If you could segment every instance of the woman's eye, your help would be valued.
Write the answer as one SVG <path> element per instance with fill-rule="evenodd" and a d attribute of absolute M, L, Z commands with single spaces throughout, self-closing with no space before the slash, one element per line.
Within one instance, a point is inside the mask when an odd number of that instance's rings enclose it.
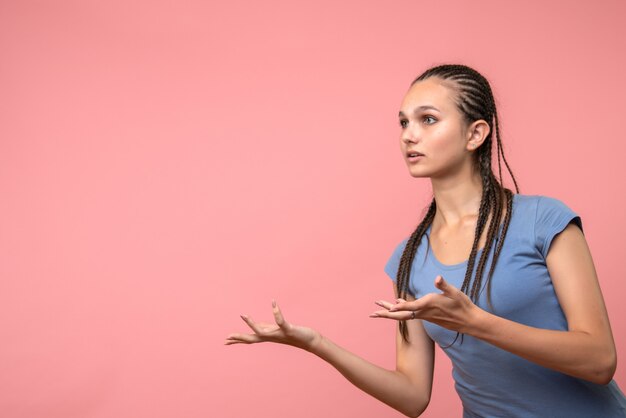
<path fill-rule="evenodd" d="M 402 129 L 406 128 L 408 121 L 406 120 L 400 120 L 400 125 Z"/>
<path fill-rule="evenodd" d="M 427 123 L 425 124 L 432 124 L 436 122 L 436 119 L 434 117 L 430 116 L 425 116 L 423 120 Z"/>

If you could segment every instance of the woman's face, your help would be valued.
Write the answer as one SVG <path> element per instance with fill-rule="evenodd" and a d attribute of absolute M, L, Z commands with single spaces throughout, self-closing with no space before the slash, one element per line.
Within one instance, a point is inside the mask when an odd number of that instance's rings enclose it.
<path fill-rule="evenodd" d="M 401 128 L 400 147 L 412 177 L 421 177 L 440 178 L 455 174 L 465 166 L 471 163 L 471 155 L 467 132 L 467 124 L 457 107 L 453 99 L 453 90 L 443 85 L 440 79 L 432 77 L 416 83 L 409 89 L 402 102 L 399 115 L 399 119 Z M 412 153 L 419 153 L 419 156 L 413 156 Z"/>

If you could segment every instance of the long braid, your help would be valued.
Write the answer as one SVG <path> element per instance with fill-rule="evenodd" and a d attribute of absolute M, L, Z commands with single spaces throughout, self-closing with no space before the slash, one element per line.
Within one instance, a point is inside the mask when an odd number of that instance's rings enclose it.
<path fill-rule="evenodd" d="M 512 192 L 508 189 L 504 189 L 505 193 L 505 199 L 507 204 L 507 208 L 503 225 L 502 236 L 497 238 L 497 244 L 492 263 L 488 274 L 487 283 L 487 301 L 493 312 L 493 308 L 491 300 L 491 286 L 492 282 L 491 279 L 498 259 L 501 251 L 511 218 L 512 210 Z"/>
<path fill-rule="evenodd" d="M 486 223 L 487 215 L 491 209 L 491 202 L 489 198 L 491 184 L 486 177 L 483 177 L 483 195 L 481 199 L 481 204 L 479 210 L 479 214 L 476 227 L 474 239 L 470 253 L 470 254 L 464 280 L 461 286 L 460 290 L 467 293 L 469 288 L 474 267 L 475 260 L 478 250 L 480 236 L 482 235 Z"/>
<path fill-rule="evenodd" d="M 497 112 L 494 106 L 495 134 L 496 132 L 497 145 L 499 153 L 498 156 L 498 162 L 500 165 L 500 154 L 509 172 L 517 193 L 519 194 L 519 188 L 515 178 L 511 169 L 505 157 L 501 141 L 499 122 Z M 502 183 L 501 175 L 500 180 Z"/>
<path fill-rule="evenodd" d="M 426 214 L 421 222 L 408 240 L 401 258 L 400 263 L 398 268 L 396 285 L 398 297 L 405 299 L 408 293 L 411 267 L 415 254 L 425 232 L 432 223 L 436 212 L 436 202 L 433 198 Z M 406 320 L 399 323 L 401 333 L 406 340 L 408 336 L 406 325 Z"/>
<path fill-rule="evenodd" d="M 456 92 L 455 99 L 456 104 L 468 123 L 481 119 L 487 122 L 491 129 L 484 141 L 476 151 L 476 161 L 482 180 L 482 195 L 474 238 L 463 283 L 460 290 L 467 294 L 476 303 L 483 287 L 483 275 L 488 257 L 495 241 L 495 252 L 486 278 L 488 303 L 491 308 L 491 279 L 507 233 L 512 213 L 512 191 L 503 187 L 500 157 L 502 158 L 515 186 L 516 193 L 520 193 L 517 182 L 505 157 L 500 135 L 500 127 L 494 97 L 489 83 L 481 74 L 469 67 L 462 65 L 440 65 L 429 69 L 413 81 L 411 85 L 431 77 L 436 77 Z M 433 221 L 436 211 L 436 203 L 433 199 L 426 214 L 408 240 L 403 252 L 398 269 L 396 283 L 398 296 L 404 299 L 409 292 L 411 266 L 418 248 L 426 231 Z M 490 215 L 491 217 L 487 230 L 486 242 L 477 265 L 476 273 L 472 279 L 479 243 Z M 498 165 L 498 179 L 493 174 L 491 162 L 493 136 L 496 138 Z M 408 333 L 405 321 L 400 321 L 400 330 L 404 339 L 408 341 Z M 501 233 L 499 233 L 500 221 L 506 204 L 506 211 Z M 458 339 L 459 333 L 452 343 Z"/>
<path fill-rule="evenodd" d="M 489 197 L 493 210 L 486 239 L 486 242 L 481 255 L 476 274 L 476 278 L 481 278 L 483 274 L 484 268 L 494 239 L 499 227 L 502 210 L 501 200 L 502 200 L 501 190 L 499 188 L 493 189 Z M 470 296 L 474 301 L 478 301 L 479 292 L 481 283 L 481 280 L 475 279 L 473 284 Z"/>

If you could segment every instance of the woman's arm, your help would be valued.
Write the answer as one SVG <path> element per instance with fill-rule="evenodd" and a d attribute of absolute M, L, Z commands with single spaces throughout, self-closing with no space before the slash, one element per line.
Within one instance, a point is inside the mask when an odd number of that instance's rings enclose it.
<path fill-rule="evenodd" d="M 543 366 L 580 378 L 601 384 L 607 384 L 614 376 L 616 365 L 616 352 L 608 317 L 591 255 L 585 239 L 580 229 L 575 224 L 570 224 L 554 238 L 546 258 L 547 265 L 559 303 L 567 319 L 568 331 L 545 330 L 519 324 L 481 311 L 477 316 L 472 331 L 472 335 Z"/>
<path fill-rule="evenodd" d="M 413 302 L 400 302 L 386 310 L 376 312 L 374 316 L 396 319 L 408 319 L 414 310 L 416 317 L 436 323 L 446 328 L 476 337 L 542 366 L 599 384 L 606 384 L 612 380 L 616 366 L 616 351 L 606 310 L 590 252 L 581 230 L 571 223 L 553 239 L 546 261 L 556 294 L 568 323 L 568 331 L 547 330 L 524 325 L 489 313 L 479 308 L 463 293 L 439 276 L 434 283 L 443 293 L 427 295 Z"/>
<path fill-rule="evenodd" d="M 426 408 L 430 399 L 434 362 L 434 344 L 425 332 L 420 320 L 409 322 L 409 342 L 405 342 L 397 330 L 397 365 L 394 371 L 384 369 L 365 360 L 341 347 L 312 329 L 292 324 L 285 321 L 279 308 L 274 304 L 274 315 L 276 324 L 259 324 L 246 317 L 242 317 L 255 334 L 232 334 L 226 339 L 226 344 L 253 343 L 268 341 L 291 345 L 313 353 L 333 366 L 354 385 L 377 399 L 408 416 L 417 418 Z"/>

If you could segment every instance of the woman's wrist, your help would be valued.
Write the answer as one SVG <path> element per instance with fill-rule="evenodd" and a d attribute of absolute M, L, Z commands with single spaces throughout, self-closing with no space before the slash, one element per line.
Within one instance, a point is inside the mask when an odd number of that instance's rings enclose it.
<path fill-rule="evenodd" d="M 488 324 L 491 316 L 494 316 L 486 311 L 475 305 L 470 312 L 465 330 L 459 330 L 464 334 L 470 335 L 477 338 L 483 338 L 488 328 Z"/>
<path fill-rule="evenodd" d="M 315 330 L 315 335 L 308 344 L 303 347 L 302 348 L 307 351 L 319 356 L 319 354 L 322 350 L 322 347 L 325 342 L 325 339 L 322 334 L 316 331 Z"/>

